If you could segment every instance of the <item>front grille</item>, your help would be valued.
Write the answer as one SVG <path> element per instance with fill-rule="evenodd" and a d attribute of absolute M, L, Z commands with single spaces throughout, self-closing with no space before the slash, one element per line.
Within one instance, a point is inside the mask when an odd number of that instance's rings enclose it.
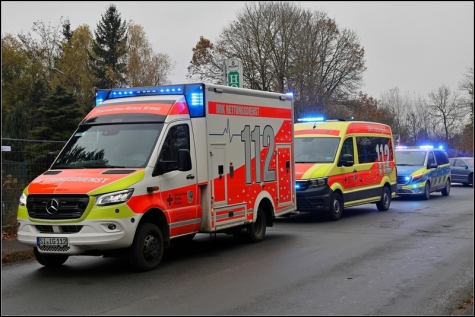
<path fill-rule="evenodd" d="M 296 185 L 296 191 L 304 191 L 308 188 L 309 184 L 309 181 L 307 180 L 297 180 L 296 183 L 297 187 Z"/>
<path fill-rule="evenodd" d="M 55 246 L 38 246 L 36 247 L 42 251 L 56 251 L 65 252 L 69 250 L 71 248 L 68 246 L 63 247 Z"/>
<path fill-rule="evenodd" d="M 55 232 L 53 230 L 53 226 L 49 225 L 37 225 L 35 226 L 37 230 L 41 233 L 51 233 Z"/>
<path fill-rule="evenodd" d="M 401 184 L 404 185 L 408 183 L 408 182 L 405 178 L 407 177 L 405 176 L 397 176 L 397 184 Z"/>
<path fill-rule="evenodd" d="M 75 225 L 60 225 L 62 226 L 58 226 L 58 227 L 60 231 L 55 233 L 66 233 L 69 234 L 73 233 L 77 233 L 81 230 L 83 226 Z M 51 225 L 35 225 L 36 229 L 41 233 L 54 233 L 53 226 Z"/>
<path fill-rule="evenodd" d="M 85 195 L 29 195 L 27 198 L 27 207 L 28 213 L 31 218 L 42 219 L 77 219 L 81 217 L 87 208 L 89 201 L 89 196 Z"/>

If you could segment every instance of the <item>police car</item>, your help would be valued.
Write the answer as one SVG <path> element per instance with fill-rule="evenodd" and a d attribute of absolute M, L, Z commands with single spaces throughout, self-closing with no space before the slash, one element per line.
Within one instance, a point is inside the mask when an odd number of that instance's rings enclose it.
<path fill-rule="evenodd" d="M 443 149 L 443 147 L 435 148 L 432 146 L 419 146 L 415 147 L 401 146 L 397 146 L 395 151 L 397 172 L 397 196 L 417 196 L 428 201 L 432 192 L 440 192 L 444 196 L 448 196 L 450 193 L 451 176 L 449 159 L 447 154 Z"/>

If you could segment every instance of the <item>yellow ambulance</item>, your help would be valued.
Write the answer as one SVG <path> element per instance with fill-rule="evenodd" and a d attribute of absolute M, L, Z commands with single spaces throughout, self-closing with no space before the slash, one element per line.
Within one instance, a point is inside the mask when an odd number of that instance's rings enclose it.
<path fill-rule="evenodd" d="M 388 125 L 372 122 L 352 121 L 352 117 L 327 120 L 322 117 L 315 118 L 299 119 L 294 125 L 294 155 L 296 174 L 297 211 L 302 212 L 326 212 L 332 220 L 340 219 L 344 208 L 370 203 L 376 203 L 378 210 L 385 211 L 389 209 L 392 198 L 396 196 L 397 180 L 392 130 Z"/>

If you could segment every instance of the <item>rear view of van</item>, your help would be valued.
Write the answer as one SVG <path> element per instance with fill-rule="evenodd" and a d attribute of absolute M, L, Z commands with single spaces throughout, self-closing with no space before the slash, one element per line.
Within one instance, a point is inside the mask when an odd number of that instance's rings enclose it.
<path fill-rule="evenodd" d="M 296 168 L 296 179 L 297 211 L 302 212 L 326 212 L 332 220 L 339 220 L 342 215 L 344 208 L 370 203 L 375 203 L 378 210 L 385 211 L 389 209 L 392 198 L 396 196 L 397 181 L 392 129 L 387 125 L 371 122 L 353 121 L 349 118 L 326 120 L 322 118 L 299 119 L 299 123 L 294 124 L 294 156 Z"/>

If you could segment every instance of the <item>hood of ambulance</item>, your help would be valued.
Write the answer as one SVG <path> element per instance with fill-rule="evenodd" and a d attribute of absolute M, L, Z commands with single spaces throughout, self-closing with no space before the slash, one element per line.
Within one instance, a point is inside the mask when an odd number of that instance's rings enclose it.
<path fill-rule="evenodd" d="M 143 179 L 145 174 L 145 170 L 133 168 L 129 169 L 78 169 L 50 170 L 37 177 L 27 186 L 27 194 L 83 194 L 94 195 L 122 190 L 126 189 Z"/>
<path fill-rule="evenodd" d="M 417 174 L 422 173 L 426 171 L 426 168 L 423 166 L 396 166 L 398 176 L 409 176 L 413 174 Z"/>
<path fill-rule="evenodd" d="M 297 163 L 295 164 L 296 176 L 296 180 L 302 180 L 323 177 L 327 175 L 327 172 L 329 168 L 330 168 L 332 164 L 324 163 Z"/>

